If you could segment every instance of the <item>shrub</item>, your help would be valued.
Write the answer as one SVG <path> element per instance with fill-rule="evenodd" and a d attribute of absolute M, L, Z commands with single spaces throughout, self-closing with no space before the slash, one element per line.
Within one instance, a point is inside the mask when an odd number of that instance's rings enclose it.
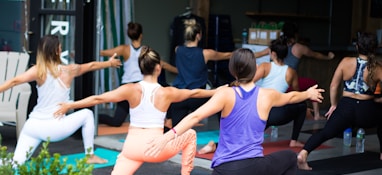
<path fill-rule="evenodd" d="M 90 155 L 88 153 L 86 157 L 76 160 L 76 164 L 74 165 L 71 164 L 67 165 L 67 158 L 61 159 L 61 155 L 58 153 L 54 153 L 53 156 L 49 153 L 48 147 L 49 143 L 49 140 L 43 143 L 39 154 L 35 157 L 31 157 L 31 159 L 20 165 L 16 162 L 12 162 L 13 157 L 13 153 L 8 153 L 6 145 L 0 148 L 0 175 L 12 175 L 16 174 L 23 175 L 56 175 L 60 174 L 73 175 L 91 175 L 94 168 L 94 166 L 86 163 L 87 160 Z M 26 154 L 29 158 L 30 151 Z"/>

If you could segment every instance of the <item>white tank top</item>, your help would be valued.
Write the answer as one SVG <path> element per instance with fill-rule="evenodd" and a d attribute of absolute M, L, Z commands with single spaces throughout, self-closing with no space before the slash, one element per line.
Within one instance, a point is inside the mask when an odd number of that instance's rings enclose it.
<path fill-rule="evenodd" d="M 34 107 L 32 111 L 29 115 L 30 118 L 47 119 L 52 119 L 54 118 L 53 113 L 57 111 L 59 109 L 59 105 L 57 104 L 64 102 L 68 102 L 69 100 L 70 88 L 67 88 L 64 84 L 59 78 L 54 78 L 48 71 L 47 76 L 45 82 L 40 86 L 36 85 L 38 95 L 37 102 L 36 106 Z"/>
<path fill-rule="evenodd" d="M 286 92 L 289 86 L 287 82 L 286 81 L 286 74 L 288 67 L 287 65 L 281 65 L 283 66 L 278 65 L 273 62 L 271 62 L 271 68 L 269 73 L 266 77 L 262 79 L 261 84 L 256 84 L 259 86 L 265 88 L 269 88 L 274 89 L 282 93 Z"/>
<path fill-rule="evenodd" d="M 160 87 L 161 87 L 160 84 L 156 83 L 151 83 L 143 81 L 140 81 L 139 84 L 141 85 L 142 89 L 142 95 L 140 104 L 134 108 L 130 108 L 130 125 L 135 127 L 148 128 L 163 128 L 164 126 L 164 120 L 167 112 L 163 112 L 154 107 L 154 98 L 156 90 Z"/>
<path fill-rule="evenodd" d="M 130 43 L 130 57 L 123 63 L 123 67 L 124 73 L 123 72 L 121 83 L 123 84 L 141 81 L 143 79 L 143 75 L 141 73 L 138 62 L 138 58 L 141 52 L 141 47 L 138 49 L 134 48 Z"/>

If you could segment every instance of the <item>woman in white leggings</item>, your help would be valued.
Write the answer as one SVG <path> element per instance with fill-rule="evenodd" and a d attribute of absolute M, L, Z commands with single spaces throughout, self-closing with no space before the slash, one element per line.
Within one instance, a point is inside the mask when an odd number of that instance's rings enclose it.
<path fill-rule="evenodd" d="M 88 163 L 106 163 L 107 161 L 99 157 L 94 155 L 93 151 L 94 131 L 94 122 L 93 113 L 87 109 L 75 112 L 69 115 L 60 114 L 58 119 L 53 113 L 58 109 L 59 103 L 69 101 L 69 96 L 71 84 L 74 78 L 87 72 L 109 67 L 118 67 L 122 64 L 118 59 L 114 59 L 114 56 L 107 61 L 103 62 L 93 62 L 82 64 L 75 64 L 63 65 L 60 58 L 61 51 L 61 45 L 57 36 L 53 35 L 47 35 L 40 40 L 38 46 L 36 60 L 36 64 L 25 72 L 7 81 L 0 86 L 0 93 L 17 85 L 33 81 L 37 82 L 37 89 L 38 97 L 36 106 L 33 109 L 20 134 L 15 151 L 13 161 L 22 164 L 28 159 L 27 154 L 30 156 L 42 141 L 49 140 L 53 142 L 63 140 L 72 134 L 82 126 L 83 139 L 85 152 L 90 148 Z"/>

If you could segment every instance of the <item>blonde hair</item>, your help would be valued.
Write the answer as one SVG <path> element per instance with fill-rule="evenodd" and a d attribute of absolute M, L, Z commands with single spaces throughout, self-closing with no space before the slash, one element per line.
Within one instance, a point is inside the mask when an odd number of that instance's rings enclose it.
<path fill-rule="evenodd" d="M 184 38 L 186 42 L 189 41 L 194 41 L 196 39 L 196 35 L 199 34 L 201 34 L 201 28 L 199 24 L 197 23 L 195 19 L 187 19 L 189 20 L 185 20 L 184 23 L 185 27 Z"/>
<path fill-rule="evenodd" d="M 60 44 L 58 37 L 54 35 L 47 35 L 40 39 L 37 50 L 36 62 L 37 70 L 37 75 L 39 79 L 44 79 L 49 71 L 53 76 L 53 77 L 57 78 L 59 74 L 57 70 L 57 65 L 61 64 L 63 62 L 61 62 L 59 50 Z"/>

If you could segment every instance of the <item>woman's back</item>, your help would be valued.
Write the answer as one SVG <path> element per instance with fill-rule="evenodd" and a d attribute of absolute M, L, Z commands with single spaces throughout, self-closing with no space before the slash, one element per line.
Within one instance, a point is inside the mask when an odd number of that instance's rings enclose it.
<path fill-rule="evenodd" d="M 205 62 L 203 54 L 203 49 L 198 47 L 193 47 L 179 46 L 176 50 L 176 66 L 178 70 L 178 74 L 175 79 L 173 85 L 174 87 L 186 89 L 204 88 L 207 83 L 208 77 L 208 72 L 207 65 Z"/>
<path fill-rule="evenodd" d="M 53 114 L 59 107 L 58 103 L 64 102 L 68 102 L 69 98 L 70 88 L 67 88 L 66 86 L 60 78 L 61 77 L 55 78 L 49 73 L 47 73 L 46 78 L 43 84 L 39 85 L 37 85 L 37 89 L 38 97 L 36 106 L 35 106 L 30 114 L 31 119 L 32 118 L 49 119 L 53 118 Z"/>

